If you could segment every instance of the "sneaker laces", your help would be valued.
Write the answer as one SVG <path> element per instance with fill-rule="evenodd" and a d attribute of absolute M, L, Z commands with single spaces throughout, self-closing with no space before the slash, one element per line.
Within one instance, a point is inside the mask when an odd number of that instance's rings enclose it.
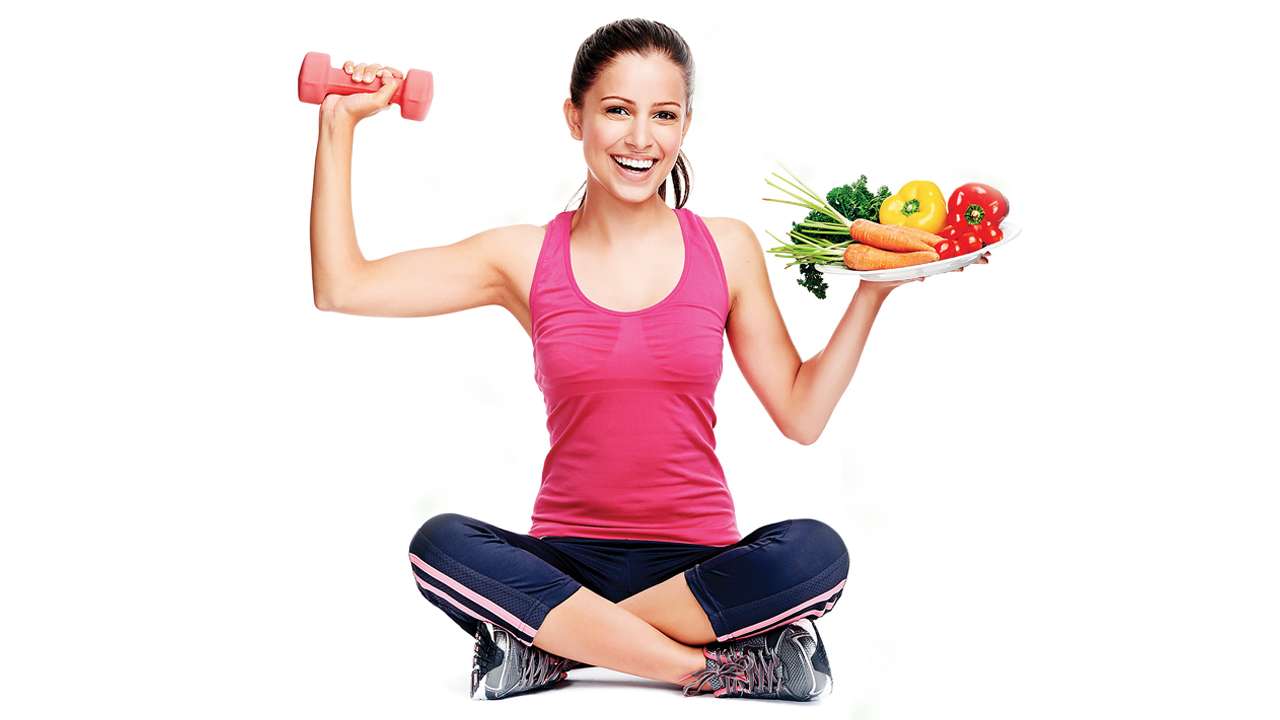
<path fill-rule="evenodd" d="M 705 680 L 714 687 L 714 680 L 719 680 L 722 688 L 714 694 L 778 694 L 783 691 L 785 680 L 783 663 L 771 649 L 762 647 L 742 648 L 730 647 L 715 653 L 711 666 L 697 674 L 682 690 L 682 695 L 689 696 L 691 688 L 696 692 Z"/>
<path fill-rule="evenodd" d="M 552 654 L 534 646 L 528 646 L 526 650 L 525 662 L 522 663 L 520 679 L 513 688 L 513 691 L 526 690 L 541 686 L 559 678 L 564 671 L 566 659 Z"/>
<path fill-rule="evenodd" d="M 746 648 L 730 654 L 731 662 L 726 666 L 739 671 L 725 678 L 726 693 L 741 694 L 778 694 L 783 691 L 785 679 L 783 665 L 778 655 L 767 648 Z"/>

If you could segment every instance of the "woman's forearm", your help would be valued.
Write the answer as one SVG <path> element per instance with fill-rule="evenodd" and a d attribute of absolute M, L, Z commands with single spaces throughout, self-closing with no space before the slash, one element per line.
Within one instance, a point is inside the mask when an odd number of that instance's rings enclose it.
<path fill-rule="evenodd" d="M 356 242 L 351 196 L 351 166 L 355 122 L 339 117 L 331 117 L 321 113 L 314 172 L 310 227 L 313 293 L 316 306 L 325 310 L 333 307 L 344 284 L 365 261 Z"/>
<path fill-rule="evenodd" d="M 814 442 L 827 424 L 837 403 L 850 383 L 875 318 L 887 294 L 860 285 L 826 347 L 815 356 L 802 363 L 793 385 L 790 406 L 792 417 L 791 426 L 797 440 L 806 444 Z"/>

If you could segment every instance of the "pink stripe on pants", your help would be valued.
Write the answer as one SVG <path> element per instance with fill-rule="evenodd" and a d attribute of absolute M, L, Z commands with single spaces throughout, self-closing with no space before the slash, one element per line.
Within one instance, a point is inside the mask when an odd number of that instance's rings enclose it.
<path fill-rule="evenodd" d="M 467 588 L 437 569 L 428 564 L 415 554 L 410 553 L 410 559 L 413 565 L 425 573 L 441 582 L 465 597 L 474 602 L 508 623 L 513 627 L 525 633 L 531 638 L 536 635 L 537 629 L 530 626 L 492 601 Z"/>
<path fill-rule="evenodd" d="M 830 600 L 823 608 L 810 610 L 799 614 L 795 614 L 807 607 L 832 597 L 844 587 L 846 580 L 841 580 L 836 586 L 825 592 L 772 617 L 744 628 L 728 633 L 717 638 L 721 642 L 730 639 L 748 635 L 759 634 L 755 631 L 764 632 L 775 627 L 793 622 L 809 615 L 821 616 L 834 605 L 835 599 Z"/>

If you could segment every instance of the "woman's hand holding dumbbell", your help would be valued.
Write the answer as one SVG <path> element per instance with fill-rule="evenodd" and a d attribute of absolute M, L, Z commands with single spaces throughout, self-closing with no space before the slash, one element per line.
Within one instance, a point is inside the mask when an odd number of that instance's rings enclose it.
<path fill-rule="evenodd" d="M 315 51 L 306 53 L 298 74 L 298 97 L 300 101 L 322 105 L 321 121 L 337 118 L 354 126 L 359 120 L 386 109 L 389 104 L 399 104 L 402 118 L 418 121 L 423 120 L 427 114 L 434 94 L 434 82 L 432 72 L 411 68 L 407 73 L 379 64 L 357 64 L 349 60 L 340 68 L 331 67 L 329 55 Z"/>
<path fill-rule="evenodd" d="M 376 91 L 346 95 L 334 94 L 326 95 L 321 104 L 321 111 L 330 115 L 341 113 L 354 123 L 387 109 L 391 104 L 391 99 L 405 75 L 398 70 L 375 63 L 361 64 L 346 61 L 341 68 L 349 75 L 353 83 L 372 83 L 376 77 L 382 81 L 381 87 Z"/>

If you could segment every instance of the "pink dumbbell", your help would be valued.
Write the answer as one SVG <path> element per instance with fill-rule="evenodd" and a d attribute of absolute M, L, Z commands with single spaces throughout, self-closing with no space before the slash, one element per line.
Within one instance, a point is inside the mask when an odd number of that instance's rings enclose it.
<path fill-rule="evenodd" d="M 344 70 L 330 66 L 330 55 L 317 52 L 308 52 L 304 57 L 298 79 L 298 96 L 301 101 L 319 105 L 327 94 L 350 94 L 375 92 L 383 86 L 382 78 L 376 78 L 370 83 L 355 83 Z M 402 118 L 421 121 L 426 117 L 433 95 L 433 75 L 428 71 L 409 69 L 389 101 L 400 105 Z"/>

